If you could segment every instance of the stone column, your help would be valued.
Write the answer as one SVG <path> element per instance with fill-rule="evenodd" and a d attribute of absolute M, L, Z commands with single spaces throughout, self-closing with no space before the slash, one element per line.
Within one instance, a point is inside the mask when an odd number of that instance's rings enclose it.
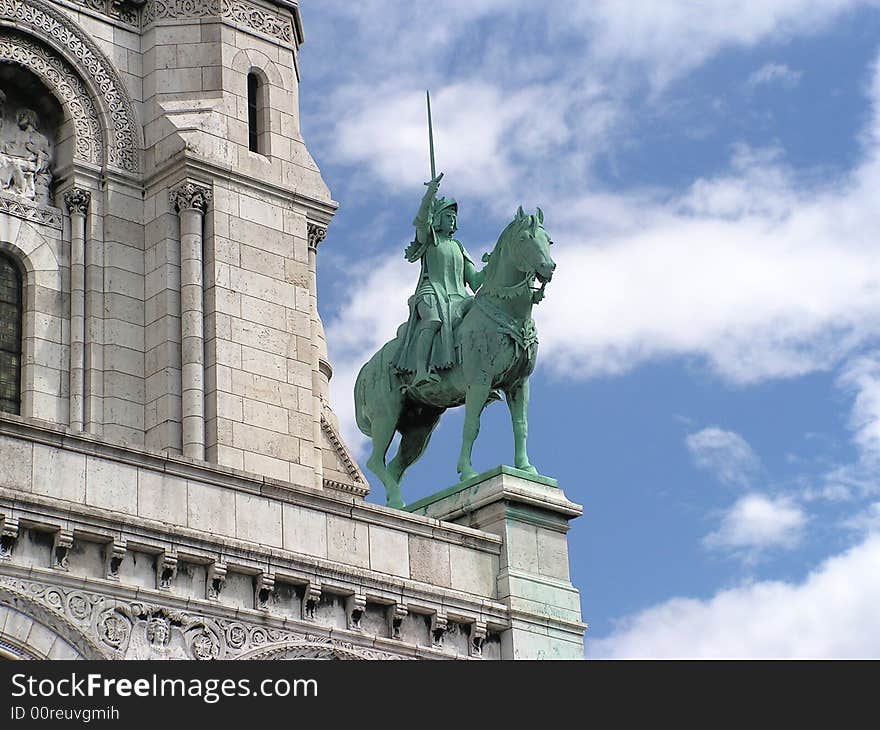
<path fill-rule="evenodd" d="M 183 455 L 204 461 L 205 455 L 204 339 L 203 264 L 203 230 L 204 216 L 212 198 L 211 190 L 195 183 L 185 182 L 170 193 L 171 202 L 180 219 L 181 294 L 180 301 L 181 320 L 182 410 L 182 439 Z"/>
<path fill-rule="evenodd" d="M 580 595 L 570 581 L 566 534 L 571 520 L 582 514 L 582 507 L 568 500 L 554 479 L 529 474 L 507 466 L 499 466 L 463 483 L 409 505 L 406 509 L 412 512 L 494 533 L 503 538 L 497 581 L 497 599 L 507 604 L 510 614 L 510 628 L 502 634 L 502 659 L 584 659 L 583 633 L 586 627 L 581 618 Z"/>
<path fill-rule="evenodd" d="M 308 241 L 311 313 L 312 387 L 312 405 L 314 449 L 314 465 L 315 487 L 321 489 L 323 484 L 322 432 L 321 419 L 324 405 L 323 400 L 327 395 L 330 367 L 323 349 L 324 340 L 323 329 L 317 307 L 317 250 L 326 235 L 326 226 L 308 222 Z"/>
<path fill-rule="evenodd" d="M 69 425 L 72 430 L 81 432 L 84 428 L 85 368 L 85 244 L 86 218 L 91 199 L 90 192 L 75 187 L 63 196 L 70 215 L 71 225 L 71 245 L 70 254 L 71 286 L 70 321 L 71 325 L 70 342 L 70 382 L 69 391 L 70 404 Z"/>

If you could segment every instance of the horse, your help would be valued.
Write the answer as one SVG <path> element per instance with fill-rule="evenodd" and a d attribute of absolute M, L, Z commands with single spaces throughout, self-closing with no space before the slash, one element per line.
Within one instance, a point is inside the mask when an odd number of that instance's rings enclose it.
<path fill-rule="evenodd" d="M 438 381 L 412 385 L 412 376 L 396 369 L 392 363 L 400 347 L 406 325 L 363 366 L 357 376 L 354 393 L 356 419 L 359 429 L 372 440 L 372 452 L 366 466 L 380 479 L 386 490 L 386 505 L 399 509 L 405 506 L 399 486 L 405 471 L 422 455 L 444 410 L 464 404 L 466 412 L 457 471 L 462 482 L 477 475 L 472 465 L 472 448 L 479 432 L 481 412 L 490 401 L 500 399 L 499 390 L 504 393 L 510 411 L 514 434 L 515 468 L 537 475 L 527 455 L 527 412 L 529 397 L 529 378 L 535 367 L 537 352 L 537 332 L 531 316 L 533 304 L 540 302 L 556 267 L 550 253 L 551 239 L 543 228 L 544 215 L 539 207 L 534 215 L 526 214 L 520 205 L 515 216 L 502 232 L 492 252 L 482 259 L 487 262 L 482 283 L 466 313 L 453 331 L 458 359 L 453 367 L 440 371 Z M 385 458 L 396 431 L 401 434 L 399 449 L 389 464 Z M 536 279 L 541 288 L 532 287 Z"/>

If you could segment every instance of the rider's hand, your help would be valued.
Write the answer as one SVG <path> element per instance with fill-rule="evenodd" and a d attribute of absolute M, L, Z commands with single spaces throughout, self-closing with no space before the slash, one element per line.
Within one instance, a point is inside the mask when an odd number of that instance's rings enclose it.
<path fill-rule="evenodd" d="M 439 188 L 441 179 L 442 179 L 445 173 L 441 172 L 433 179 L 429 182 L 424 184 L 428 187 L 431 192 L 436 193 Z"/>

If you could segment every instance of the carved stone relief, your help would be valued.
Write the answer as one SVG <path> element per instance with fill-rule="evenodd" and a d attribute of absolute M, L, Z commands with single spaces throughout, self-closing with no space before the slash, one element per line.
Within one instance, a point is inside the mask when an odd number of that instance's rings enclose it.
<path fill-rule="evenodd" d="M 317 635 L 253 624 L 243 620 L 230 620 L 196 615 L 141 601 L 126 601 L 84 590 L 7 577 L 0 579 L 0 588 L 7 587 L 34 600 L 87 635 L 98 644 L 109 659 L 287 659 L 310 658 L 339 659 L 400 659 L 396 655 Z"/>
<path fill-rule="evenodd" d="M 109 163 L 123 170 L 134 172 L 139 170 L 140 134 L 133 104 L 118 73 L 87 34 L 66 16 L 40 0 L 0 0 L 0 25 L 14 25 L 39 37 L 50 39 L 53 46 L 64 48 L 66 53 L 73 57 L 77 67 L 93 83 L 105 106 L 110 119 L 110 132 Z M 49 86 L 57 90 L 76 121 L 77 116 L 76 103 L 87 105 L 88 94 L 70 93 L 50 79 Z M 6 60 L 28 66 L 28 60 L 33 60 L 33 56 L 3 58 L 0 54 L 0 60 Z M 55 56 L 43 51 L 39 61 L 43 62 Z M 57 63 L 46 62 L 55 69 L 55 78 L 68 75 L 57 73 Z M 96 144 L 102 135 L 93 133 L 90 140 Z M 10 53 L 14 54 L 19 41 L 17 37 Z M 77 126 L 77 145 L 80 145 L 80 128 Z M 82 154 L 78 147 L 77 154 Z"/>
<path fill-rule="evenodd" d="M 0 191 L 43 205 L 51 205 L 51 166 L 54 156 L 54 145 L 49 136 L 40 129 L 41 121 L 36 111 L 18 103 L 14 103 L 0 87 Z"/>

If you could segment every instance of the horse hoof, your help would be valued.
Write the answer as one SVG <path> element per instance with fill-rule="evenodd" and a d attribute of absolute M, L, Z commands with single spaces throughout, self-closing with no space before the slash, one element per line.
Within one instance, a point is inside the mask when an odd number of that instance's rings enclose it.
<path fill-rule="evenodd" d="M 531 464 L 528 464 L 524 466 L 517 466 L 516 468 L 521 471 L 534 475 L 538 475 L 539 473 L 537 469 Z"/>
<path fill-rule="evenodd" d="M 459 471 L 460 482 L 464 482 L 477 476 L 477 472 L 472 469 L 469 470 Z"/>
<path fill-rule="evenodd" d="M 388 499 L 386 502 L 386 506 L 396 509 L 403 509 L 405 506 L 405 502 L 399 498 L 394 499 Z"/>

